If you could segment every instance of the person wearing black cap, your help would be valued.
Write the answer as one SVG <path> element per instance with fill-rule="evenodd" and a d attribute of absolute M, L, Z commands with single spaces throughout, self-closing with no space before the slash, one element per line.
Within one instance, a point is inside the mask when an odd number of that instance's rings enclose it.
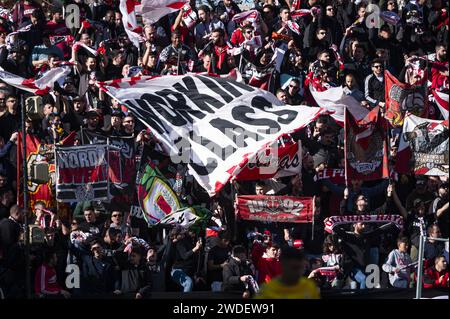
<path fill-rule="evenodd" d="M 113 110 L 111 114 L 111 125 L 107 133 L 110 136 L 121 136 L 123 132 L 122 131 L 122 123 L 124 116 L 125 116 L 123 112 L 119 110 Z"/>

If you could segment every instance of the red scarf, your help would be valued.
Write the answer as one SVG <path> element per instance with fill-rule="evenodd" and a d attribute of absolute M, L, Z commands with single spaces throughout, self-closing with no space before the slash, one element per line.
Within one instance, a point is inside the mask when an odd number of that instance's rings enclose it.
<path fill-rule="evenodd" d="M 226 58 L 228 46 L 225 44 L 222 46 L 214 46 L 214 51 L 218 58 L 216 65 L 217 68 L 220 69 L 222 68 L 222 65 Z"/>

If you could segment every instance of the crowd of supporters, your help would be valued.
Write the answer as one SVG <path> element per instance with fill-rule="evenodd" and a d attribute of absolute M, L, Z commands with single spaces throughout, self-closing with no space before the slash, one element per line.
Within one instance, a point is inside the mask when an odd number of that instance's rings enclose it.
<path fill-rule="evenodd" d="M 429 237 L 448 238 L 448 176 L 405 175 L 391 171 L 391 179 L 366 182 L 350 179 L 348 187 L 313 177 L 326 168 L 344 168 L 344 143 L 342 129 L 330 115 L 322 115 L 296 135 L 304 147 L 302 174 L 277 179 L 230 183 L 214 200 L 186 173 L 182 176 L 184 187 L 180 198 L 190 205 L 202 205 L 214 212 L 207 229 L 199 232 L 180 228 L 149 227 L 143 219 L 129 212 L 131 203 L 72 202 L 68 213 L 62 214 L 58 206 L 37 201 L 27 211 L 16 205 L 21 177 L 17 172 L 17 143 L 22 126 L 21 103 L 39 100 L 41 113 L 26 114 L 25 131 L 49 145 L 60 143 L 72 132 L 76 132 L 75 145 L 86 144 L 82 130 L 104 136 L 132 137 L 135 149 L 147 149 L 160 168 L 175 181 L 169 157 L 146 128 L 126 107 L 100 90 L 96 82 L 146 75 L 170 75 L 200 72 L 235 77 L 238 72 L 245 83 L 270 91 L 284 104 L 317 106 L 309 90 L 323 91 L 340 85 L 367 110 L 385 107 L 385 69 L 402 82 L 415 83 L 408 75 L 412 65 L 422 56 L 417 68 L 428 72 L 431 88 L 448 93 L 448 0 L 372 0 L 382 12 L 394 12 L 399 21 L 379 19 L 380 25 L 371 25 L 368 2 L 360 0 L 245 1 L 223 0 L 189 1 L 199 19 L 187 26 L 184 17 L 187 7 L 163 17 L 152 25 L 143 21 L 142 40 L 139 48 L 133 45 L 124 29 L 118 0 L 39 1 L 2 1 L 0 5 L 0 68 L 26 79 L 36 78 L 68 61 L 72 71 L 54 84 L 54 89 L 38 99 L 0 81 L 0 298 L 22 298 L 26 296 L 25 279 L 24 214 L 29 213 L 29 224 L 41 229 L 45 235 L 41 243 L 30 245 L 30 269 L 34 296 L 45 298 L 117 296 L 148 298 L 155 292 L 174 291 L 214 291 L 237 292 L 244 298 L 258 293 L 270 297 L 284 285 L 293 287 L 289 293 L 298 297 L 319 297 L 311 281 L 322 289 L 366 289 L 366 266 L 373 263 L 382 269 L 378 288 L 413 288 L 417 282 L 417 264 L 420 233 L 424 230 Z M 315 225 L 236 221 L 233 203 L 235 194 L 280 195 L 316 197 Z M 448 287 L 448 244 L 430 238 L 424 245 L 425 264 L 424 287 Z M 324 223 L 330 216 L 374 214 L 400 214 L 406 223 L 401 231 L 391 224 L 380 225 L 359 223 L 335 227 L 331 234 L 324 231 Z M 82 22 L 78 28 L 66 24 L 62 8 L 70 4 L 79 6 Z M 394 167 L 400 132 L 393 128 L 389 133 L 389 166 Z M 78 265 L 80 279 L 78 288 L 68 285 L 68 265 Z M 438 107 L 430 101 L 428 115 L 433 119 L 444 119 Z M 287 277 L 293 266 L 298 266 L 309 280 Z M 257 9 L 256 18 L 232 19 L 235 14 Z M 306 14 L 292 17 L 293 11 L 307 8 Z M 280 281 L 271 280 L 281 275 L 286 277 Z M 283 48 L 284 55 L 279 56 L 278 48 Z"/>

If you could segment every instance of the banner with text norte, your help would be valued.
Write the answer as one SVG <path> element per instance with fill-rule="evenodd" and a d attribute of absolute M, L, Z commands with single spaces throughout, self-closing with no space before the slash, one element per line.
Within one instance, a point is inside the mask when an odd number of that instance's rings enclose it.
<path fill-rule="evenodd" d="M 228 79 L 198 75 L 185 75 L 181 76 L 165 76 L 136 79 L 124 79 L 113 82 L 100 83 L 101 88 L 127 106 L 136 117 L 151 129 L 156 138 L 160 140 L 174 163 L 187 163 L 189 172 L 212 197 L 228 182 L 235 172 L 241 169 L 255 153 L 269 145 L 284 135 L 299 130 L 317 118 L 324 110 L 319 108 L 304 106 L 285 106 L 271 93 Z"/>
<path fill-rule="evenodd" d="M 309 198 L 286 196 L 274 196 L 252 195 L 250 196 L 237 196 L 237 210 L 236 212 L 241 219 L 247 220 L 271 222 L 307 223 L 311 223 L 313 219 L 314 203 L 314 198 Z"/>
<path fill-rule="evenodd" d="M 109 180 L 108 175 L 109 169 L 106 145 L 85 145 L 83 146 L 66 147 L 56 146 L 56 169 L 57 173 L 56 180 L 56 200 L 64 202 L 72 202 L 102 200 L 109 200 Z"/>

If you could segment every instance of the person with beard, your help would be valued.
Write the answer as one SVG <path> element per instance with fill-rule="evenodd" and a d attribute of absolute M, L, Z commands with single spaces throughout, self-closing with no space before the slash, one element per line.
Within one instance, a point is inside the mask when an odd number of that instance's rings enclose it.
<path fill-rule="evenodd" d="M 111 122 L 110 126 L 106 131 L 107 135 L 112 136 L 120 136 L 123 134 L 122 129 L 122 123 L 124 116 L 125 116 L 123 112 L 119 110 L 113 110 L 111 114 Z"/>
<path fill-rule="evenodd" d="M 157 28 L 154 24 L 150 24 L 152 25 L 145 25 L 143 30 L 145 41 L 142 43 L 140 52 L 146 52 L 148 51 L 158 56 L 163 49 L 168 43 L 162 38 L 158 35 Z"/>
<path fill-rule="evenodd" d="M 214 29 L 211 34 L 212 43 L 204 49 L 200 51 L 199 56 L 202 56 L 204 52 L 209 53 L 211 57 L 211 61 L 210 68 L 209 72 L 216 74 L 228 74 L 231 69 L 228 62 L 228 57 L 229 55 L 227 51 L 229 48 L 224 39 L 225 33 L 223 29 Z"/>
<path fill-rule="evenodd" d="M 364 83 L 364 87 L 365 97 L 369 104 L 372 108 L 378 105 L 383 109 L 385 105 L 385 89 L 384 70 L 384 66 L 383 62 L 379 59 L 374 59 L 371 63 L 372 73 L 365 78 Z"/>
<path fill-rule="evenodd" d="M 106 72 L 105 76 L 107 81 L 108 80 L 117 79 L 122 77 L 121 72 L 122 74 L 122 69 L 125 63 L 125 61 L 123 53 L 118 50 L 115 50 L 111 52 L 110 57 L 111 58 L 106 68 Z"/>
<path fill-rule="evenodd" d="M 447 54 L 447 47 L 441 43 L 436 45 L 435 50 L 434 58 L 435 59 L 431 58 L 432 63 L 429 63 L 430 70 L 429 71 L 431 75 L 432 83 L 431 88 L 441 91 L 446 89 L 448 90 L 449 65 Z"/>
<path fill-rule="evenodd" d="M 215 17 L 211 17 L 211 12 L 209 6 L 202 5 L 197 9 L 198 14 L 199 22 L 195 27 L 194 32 L 195 40 L 197 49 L 203 49 L 210 39 L 210 36 L 213 31 L 217 29 L 225 29 L 223 22 L 219 20 Z"/>
<path fill-rule="evenodd" d="M 303 162 L 301 177 L 303 185 L 308 185 L 308 187 L 303 188 L 303 195 L 307 197 L 319 196 L 319 188 L 317 183 L 314 178 L 316 174 L 314 163 L 314 159 L 312 155 L 306 152 L 303 157 L 302 164 Z"/>
<path fill-rule="evenodd" d="M 79 130 L 76 135 L 75 139 L 80 141 L 84 144 L 88 144 L 92 143 L 91 139 L 97 136 L 102 136 L 99 138 L 103 139 L 105 132 L 101 129 L 100 124 L 100 117 L 97 111 L 93 110 L 89 110 L 85 115 L 86 121 L 84 128 Z"/>

